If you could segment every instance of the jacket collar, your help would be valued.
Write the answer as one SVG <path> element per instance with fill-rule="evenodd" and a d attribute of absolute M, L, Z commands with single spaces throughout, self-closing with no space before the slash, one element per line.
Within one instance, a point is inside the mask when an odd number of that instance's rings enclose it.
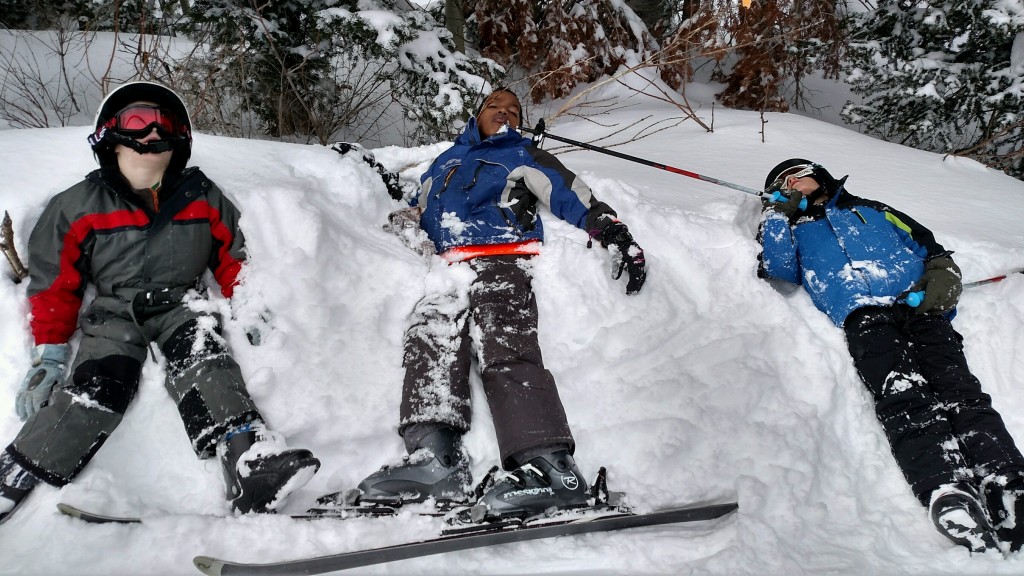
<path fill-rule="evenodd" d="M 455 140 L 456 145 L 474 146 L 486 143 L 493 143 L 494 146 L 506 146 L 519 143 L 524 137 L 517 131 L 513 129 L 509 129 L 503 133 L 495 134 L 488 138 L 484 139 L 481 135 L 477 124 L 476 117 L 471 117 L 462 133 Z"/>

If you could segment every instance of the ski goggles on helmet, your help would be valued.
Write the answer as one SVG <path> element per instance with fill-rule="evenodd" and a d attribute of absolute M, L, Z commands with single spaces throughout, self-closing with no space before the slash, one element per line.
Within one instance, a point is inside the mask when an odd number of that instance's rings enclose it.
<path fill-rule="evenodd" d="M 168 109 L 155 106 L 140 104 L 133 104 L 117 112 L 103 127 L 109 129 L 115 130 L 121 134 L 132 138 L 143 137 L 155 127 L 161 136 L 180 136 L 186 129 L 178 123 L 177 115 Z"/>
<path fill-rule="evenodd" d="M 817 166 L 813 164 L 806 164 L 791 167 L 783 171 L 772 183 L 768 188 L 769 191 L 776 190 L 781 190 L 786 181 L 789 177 L 800 178 L 814 175 L 815 170 Z"/>

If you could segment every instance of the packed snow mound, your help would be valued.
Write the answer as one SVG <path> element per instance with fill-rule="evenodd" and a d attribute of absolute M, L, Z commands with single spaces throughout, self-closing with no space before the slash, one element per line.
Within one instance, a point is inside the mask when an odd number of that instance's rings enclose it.
<path fill-rule="evenodd" d="M 542 212 L 548 237 L 534 268 L 544 360 L 555 376 L 578 444 L 576 459 L 588 478 L 606 465 L 611 489 L 624 491 L 640 511 L 689 502 L 739 501 L 739 514 L 714 526 L 675 526 L 534 542 L 425 558 L 365 569 L 366 574 L 868 574 L 1021 574 L 1024 558 L 972 557 L 937 534 L 895 465 L 840 333 L 804 294 L 756 278 L 758 197 L 592 152 L 572 151 L 558 157 L 591 185 L 596 196 L 614 207 L 645 251 L 650 274 L 641 294 L 626 296 L 624 280 L 611 280 L 607 250 L 587 247 L 587 234 Z M 254 398 L 272 427 L 294 447 L 310 448 L 324 463 L 320 472 L 285 504 L 285 512 L 303 511 L 321 494 L 345 489 L 405 451 L 396 433 L 402 377 L 402 337 L 408 315 L 442 263 L 417 255 L 381 227 L 398 207 L 370 166 L 324 147 L 233 139 L 198 133 L 192 158 L 241 208 L 250 261 L 226 334 Z M 299 523 L 275 516 L 219 517 L 228 514 L 218 462 L 196 460 L 163 382 L 165 367 L 160 357 L 145 364 L 141 388 L 123 423 L 76 482 L 62 489 L 42 486 L 0 530 L 0 574 L 194 574 L 191 558 L 199 554 L 256 562 L 362 549 L 423 539 L 436 532 L 436 521 L 404 514 L 396 518 Z M 789 157 L 808 157 L 823 164 L 837 177 L 848 174 L 851 192 L 890 203 L 929 227 L 957 259 L 968 282 L 1024 265 L 1024 184 L 968 161 L 903 148 L 796 115 L 768 114 L 764 143 L 758 114 L 716 109 L 713 134 L 686 122 L 616 149 L 757 189 L 770 168 Z M 955 326 L 964 334 L 968 359 L 1014 435 L 1024 446 L 1024 400 L 1018 384 L 1024 369 L 1024 275 L 964 292 Z M 0 131 L 1 205 L 15 220 L 15 242 L 24 257 L 29 232 L 49 197 L 80 180 L 95 165 L 85 142 L 87 127 Z M 25 287 L 3 280 L 0 291 L 0 431 L 6 444 L 20 428 L 12 402 L 30 360 Z M 477 479 L 498 459 L 488 409 L 475 378 L 474 424 L 466 439 Z M 448 143 L 413 148 L 387 147 L 372 151 L 383 164 L 412 182 Z M 61 516 L 54 505 L 61 500 L 102 513 L 147 516 L 142 526 L 92 526 Z M 549 131 L 586 142 L 608 131 L 594 122 L 554 122 Z M 269 309 L 272 326 L 257 349 L 246 342 L 244 324 Z M 672 108 L 653 106 L 610 119 L 624 125 L 640 114 L 670 115 Z M 216 296 L 213 303 L 231 318 L 229 304 Z"/>

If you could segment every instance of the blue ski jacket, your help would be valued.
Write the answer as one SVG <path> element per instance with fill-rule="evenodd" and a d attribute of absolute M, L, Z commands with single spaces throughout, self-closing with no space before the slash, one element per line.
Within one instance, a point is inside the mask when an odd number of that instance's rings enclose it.
<path fill-rule="evenodd" d="M 824 205 L 814 205 L 791 221 L 767 205 L 757 237 L 763 249 L 759 257 L 758 276 L 802 284 L 816 306 L 840 328 L 852 310 L 866 306 L 887 306 L 893 304 L 921 278 L 927 259 L 950 254 L 934 238 L 932 232 L 906 215 L 880 202 L 860 198 L 841 190 Z"/>
<path fill-rule="evenodd" d="M 601 230 L 615 220 L 616 214 L 610 207 L 594 198 L 590 188 L 549 153 L 535 146 L 532 140 L 511 129 L 482 140 L 474 117 L 450 148 L 437 157 L 421 179 L 421 191 L 413 203 L 422 209 L 420 224 L 441 254 L 458 247 L 543 241 L 543 224 L 537 212 L 538 202 L 546 204 L 554 215 L 588 232 Z"/>

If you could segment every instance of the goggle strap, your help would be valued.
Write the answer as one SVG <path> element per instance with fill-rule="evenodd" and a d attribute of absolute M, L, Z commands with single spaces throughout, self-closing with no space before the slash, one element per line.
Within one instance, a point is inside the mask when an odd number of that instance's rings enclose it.
<path fill-rule="evenodd" d="M 128 136 L 119 133 L 115 130 L 110 130 L 105 127 L 101 127 L 100 131 L 96 134 L 89 136 L 89 142 L 94 146 L 101 141 L 106 140 L 116 144 L 121 144 L 132 149 L 141 154 L 148 153 L 159 153 L 173 150 L 177 146 L 179 142 L 184 142 L 188 138 L 181 136 L 168 138 L 151 142 L 144 144 Z"/>

